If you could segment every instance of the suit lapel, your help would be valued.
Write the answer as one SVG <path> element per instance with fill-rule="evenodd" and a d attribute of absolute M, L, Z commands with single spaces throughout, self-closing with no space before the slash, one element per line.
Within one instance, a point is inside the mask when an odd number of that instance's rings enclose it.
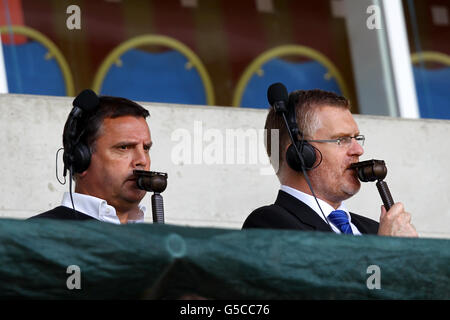
<path fill-rule="evenodd" d="M 370 221 L 372 220 L 366 218 L 350 212 L 351 217 L 351 221 L 358 229 L 362 234 L 377 234 L 378 232 L 378 223 L 375 221 Z"/>
<path fill-rule="evenodd" d="M 293 215 L 299 219 L 302 223 L 310 226 L 316 230 L 329 232 L 332 231 L 326 222 L 313 210 L 307 205 L 301 201 L 287 193 L 281 190 L 280 190 L 276 199 L 275 204 L 283 208 Z"/>
<path fill-rule="evenodd" d="M 364 225 L 360 223 L 359 219 L 352 213 L 350 211 L 351 219 L 352 224 L 354 224 L 362 234 L 367 234 L 368 232 L 368 231 Z"/>

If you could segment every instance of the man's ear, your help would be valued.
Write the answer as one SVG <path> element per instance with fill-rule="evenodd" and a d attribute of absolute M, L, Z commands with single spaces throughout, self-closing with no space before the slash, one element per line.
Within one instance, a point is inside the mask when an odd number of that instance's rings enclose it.
<path fill-rule="evenodd" d="M 81 179 L 86 176 L 88 169 L 86 169 L 86 170 L 80 173 L 77 173 L 75 176 L 74 174 L 75 182 L 76 180 L 81 178 Z"/>
<path fill-rule="evenodd" d="M 285 155 L 288 149 L 292 144 L 293 143 L 289 143 L 285 146 L 284 151 L 284 153 Z"/>

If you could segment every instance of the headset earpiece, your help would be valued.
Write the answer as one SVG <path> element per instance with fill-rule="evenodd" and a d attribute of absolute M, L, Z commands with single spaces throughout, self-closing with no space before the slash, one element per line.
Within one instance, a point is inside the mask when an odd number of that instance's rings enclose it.
<path fill-rule="evenodd" d="M 297 148 L 300 152 L 303 158 L 305 170 L 310 170 L 314 165 L 316 161 L 316 156 L 315 149 L 312 145 L 305 141 L 296 141 Z M 288 148 L 286 155 L 286 160 L 290 168 L 296 171 L 302 172 L 302 164 L 300 159 L 292 143 Z"/>
<path fill-rule="evenodd" d="M 83 143 L 79 142 L 74 148 L 72 152 L 72 157 L 73 173 L 81 173 L 85 171 L 89 166 L 91 158 L 91 152 L 89 147 Z"/>
<path fill-rule="evenodd" d="M 74 143 L 74 141 L 69 138 L 67 132 L 65 139 L 66 148 L 64 150 L 63 157 L 64 165 L 68 170 L 72 170 L 72 174 L 81 173 L 86 170 L 89 166 L 91 158 L 91 153 L 90 149 L 87 145 L 80 141 Z M 81 136 L 77 135 L 75 141 L 80 140 Z"/>

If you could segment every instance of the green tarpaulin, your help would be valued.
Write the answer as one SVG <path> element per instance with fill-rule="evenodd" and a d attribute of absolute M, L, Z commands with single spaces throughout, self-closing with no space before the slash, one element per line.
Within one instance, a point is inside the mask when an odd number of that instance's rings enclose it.
<path fill-rule="evenodd" d="M 63 299 L 177 299 L 189 293 L 212 299 L 450 299 L 450 239 L 415 239 L 369 236 L 353 236 L 324 233 L 272 230 L 236 230 L 144 224 L 114 225 L 95 221 L 73 222 L 42 219 L 25 221 L 21 220 L 0 219 L 0 298 Z"/>

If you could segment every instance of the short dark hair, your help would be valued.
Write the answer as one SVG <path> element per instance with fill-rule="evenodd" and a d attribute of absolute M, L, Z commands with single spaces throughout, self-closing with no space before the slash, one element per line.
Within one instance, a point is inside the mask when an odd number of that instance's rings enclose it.
<path fill-rule="evenodd" d="M 317 128 L 315 125 L 316 119 L 315 114 L 319 107 L 324 106 L 329 106 L 350 109 L 350 101 L 344 97 L 336 94 L 337 93 L 316 89 L 311 90 L 298 90 L 294 91 L 289 94 L 289 106 L 294 106 L 295 108 L 297 124 L 300 130 L 304 135 L 306 137 L 312 136 Z M 270 159 L 271 156 L 271 129 L 279 130 L 279 165 L 283 162 L 285 157 L 284 152 L 285 147 L 290 144 L 290 140 L 288 132 L 282 116 L 276 113 L 273 107 L 270 107 L 265 123 L 266 135 L 266 151 Z"/>
<path fill-rule="evenodd" d="M 140 105 L 128 99 L 120 97 L 104 96 L 99 96 L 99 104 L 97 108 L 95 108 L 93 112 L 83 114 L 79 122 L 79 128 L 77 128 L 77 136 L 81 134 L 80 138 L 80 142 L 88 146 L 91 151 L 91 153 L 95 151 L 95 142 L 99 136 L 101 127 L 105 118 L 116 118 L 126 116 L 143 117 L 144 119 L 150 116 L 149 111 L 144 108 Z M 66 132 L 69 121 L 66 121 L 63 134 L 63 137 L 66 137 Z M 63 140 L 64 147 L 66 148 L 66 141 Z"/>

